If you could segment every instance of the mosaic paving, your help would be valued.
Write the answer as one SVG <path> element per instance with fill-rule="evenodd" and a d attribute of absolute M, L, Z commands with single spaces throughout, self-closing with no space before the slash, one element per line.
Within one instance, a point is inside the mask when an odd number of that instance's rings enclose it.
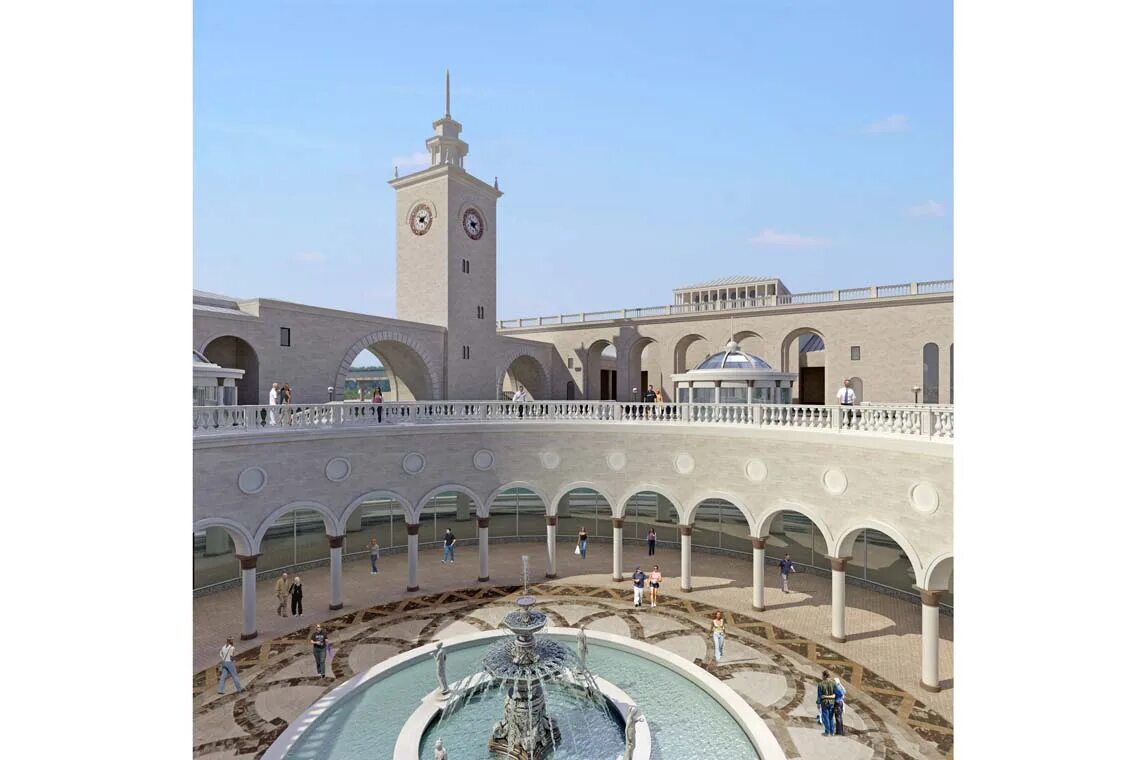
<path fill-rule="evenodd" d="M 634 637 L 663 647 L 695 662 L 742 695 L 770 727 L 790 759 L 953 759 L 952 725 L 916 697 L 834 650 L 751 616 L 726 611 L 728 639 L 722 664 L 714 663 L 707 623 L 715 607 L 688 598 L 661 596 L 658 608 L 632 608 L 628 594 L 614 588 L 545 584 L 529 587 L 554 626 L 576 626 Z M 520 590 L 516 585 L 456 590 L 390 602 L 325 620 L 335 651 L 327 679 L 317 676 L 308 641 L 309 627 L 267 642 L 235 659 L 244 691 L 235 694 L 230 683 L 224 696 L 216 694 L 217 670 L 211 667 L 193 676 L 195 758 L 259 758 L 289 723 L 322 694 L 357 673 L 393 655 L 436 639 L 463 633 L 494 630 Z M 839 675 L 848 688 L 845 737 L 823 737 L 815 719 L 814 682 L 823 668 Z"/>

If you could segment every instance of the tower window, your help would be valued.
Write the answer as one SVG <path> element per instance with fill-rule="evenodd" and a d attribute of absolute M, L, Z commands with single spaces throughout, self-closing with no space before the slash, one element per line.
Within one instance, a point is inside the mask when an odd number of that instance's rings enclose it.
<path fill-rule="evenodd" d="M 465 360 L 470 359 L 470 347 L 465 344 L 462 348 L 462 358 Z"/>
<path fill-rule="evenodd" d="M 291 346 L 291 329 L 287 327 L 280 327 L 280 346 L 287 347 Z"/>
<path fill-rule="evenodd" d="M 484 319 L 485 314 L 485 310 L 483 306 L 477 306 L 477 318 L 481 320 Z"/>
<path fill-rule="evenodd" d="M 861 358 L 861 346 L 850 346 L 850 357 L 851 361 L 859 361 Z"/>
<path fill-rule="evenodd" d="M 461 269 L 463 273 L 470 273 L 470 264 L 469 260 L 465 259 L 461 259 Z"/>

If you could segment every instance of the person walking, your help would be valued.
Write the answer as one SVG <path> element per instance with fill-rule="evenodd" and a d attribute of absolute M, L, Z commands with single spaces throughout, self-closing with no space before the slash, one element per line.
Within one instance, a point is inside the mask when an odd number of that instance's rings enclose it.
<path fill-rule="evenodd" d="M 588 536 L 583 525 L 579 530 L 578 539 L 577 552 L 582 560 L 586 559 L 587 542 Z"/>
<path fill-rule="evenodd" d="M 657 607 L 657 598 L 662 576 L 658 565 L 654 565 L 652 571 L 649 575 L 649 589 L 650 607 Z"/>
<path fill-rule="evenodd" d="M 378 423 L 382 423 L 383 395 L 381 390 L 378 385 L 373 391 L 371 403 L 376 406 L 374 406 L 376 417 Z"/>
<path fill-rule="evenodd" d="M 632 578 L 634 589 L 634 607 L 641 607 L 647 578 L 646 574 L 641 570 L 640 566 L 636 566 Z"/>
<path fill-rule="evenodd" d="M 654 528 L 651 526 L 647 535 L 648 555 L 652 557 L 655 553 L 655 547 L 657 538 L 656 533 Z"/>
<path fill-rule="evenodd" d="M 779 564 L 783 593 L 790 593 L 788 585 L 789 574 L 796 572 L 789 553 L 786 553 Z"/>
<path fill-rule="evenodd" d="M 288 617 L 286 611 L 289 595 L 289 582 L 287 572 L 283 572 L 281 576 L 277 581 L 275 587 L 275 594 L 278 601 L 277 614 L 282 617 Z"/>
<path fill-rule="evenodd" d="M 219 653 L 220 660 L 219 671 L 219 682 L 217 692 L 219 694 L 224 694 L 226 679 L 231 678 L 236 688 L 236 692 L 239 693 L 243 691 L 237 675 L 236 667 L 233 660 L 235 649 L 232 638 L 227 636 L 226 643 L 221 649 Z"/>
<path fill-rule="evenodd" d="M 291 612 L 293 616 L 303 615 L 303 591 L 301 579 L 299 575 L 294 577 L 294 581 L 289 588 L 289 592 L 291 600 Z"/>
<path fill-rule="evenodd" d="M 725 621 L 721 611 L 717 610 L 714 615 L 712 622 L 712 635 L 714 647 L 714 656 L 717 663 L 722 661 L 725 638 Z"/>
<path fill-rule="evenodd" d="M 447 563 L 454 563 L 454 552 L 455 536 L 449 526 L 445 531 L 444 540 L 444 550 L 442 562 Z"/>
<path fill-rule="evenodd" d="M 377 540 L 374 536 L 370 541 L 369 548 L 368 546 L 371 565 L 371 574 L 378 574 L 378 562 L 380 554 L 380 549 Z"/>
<path fill-rule="evenodd" d="M 828 671 L 824 671 L 822 680 L 817 685 L 817 698 L 816 703 L 819 708 L 820 719 L 823 726 L 823 735 L 828 736 L 835 735 L 833 719 L 834 715 L 835 699 L 834 681 L 832 680 Z"/>
<path fill-rule="evenodd" d="M 326 660 L 329 643 L 327 634 L 320 623 L 317 623 L 313 634 L 310 639 L 310 643 L 313 647 L 313 654 L 315 659 L 317 672 L 319 676 L 326 677 Z"/>
<path fill-rule="evenodd" d="M 839 676 L 834 676 L 834 683 L 835 698 L 834 711 L 834 721 L 835 735 L 844 735 L 845 731 L 843 721 L 845 690 L 842 686 Z"/>
<path fill-rule="evenodd" d="M 844 377 L 843 385 L 837 393 L 837 399 L 840 405 L 847 406 L 853 406 L 856 400 L 856 394 L 854 390 L 850 385 L 850 380 Z"/>

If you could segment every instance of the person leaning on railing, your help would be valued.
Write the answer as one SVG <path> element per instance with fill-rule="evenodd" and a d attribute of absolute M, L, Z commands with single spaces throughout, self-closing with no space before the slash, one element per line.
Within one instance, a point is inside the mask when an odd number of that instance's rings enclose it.
<path fill-rule="evenodd" d="M 376 416 L 378 424 L 382 422 L 382 411 L 383 397 L 382 392 L 379 386 L 374 389 L 371 402 L 374 406 Z"/>

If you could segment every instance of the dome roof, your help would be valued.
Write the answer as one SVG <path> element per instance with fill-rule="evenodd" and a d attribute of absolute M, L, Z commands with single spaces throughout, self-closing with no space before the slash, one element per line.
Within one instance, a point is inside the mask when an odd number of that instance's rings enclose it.
<path fill-rule="evenodd" d="M 726 345 L 725 350 L 709 357 L 696 367 L 697 370 L 734 369 L 772 369 L 770 365 L 759 357 L 747 353 L 740 350 L 738 345 L 735 341 L 731 341 Z"/>

